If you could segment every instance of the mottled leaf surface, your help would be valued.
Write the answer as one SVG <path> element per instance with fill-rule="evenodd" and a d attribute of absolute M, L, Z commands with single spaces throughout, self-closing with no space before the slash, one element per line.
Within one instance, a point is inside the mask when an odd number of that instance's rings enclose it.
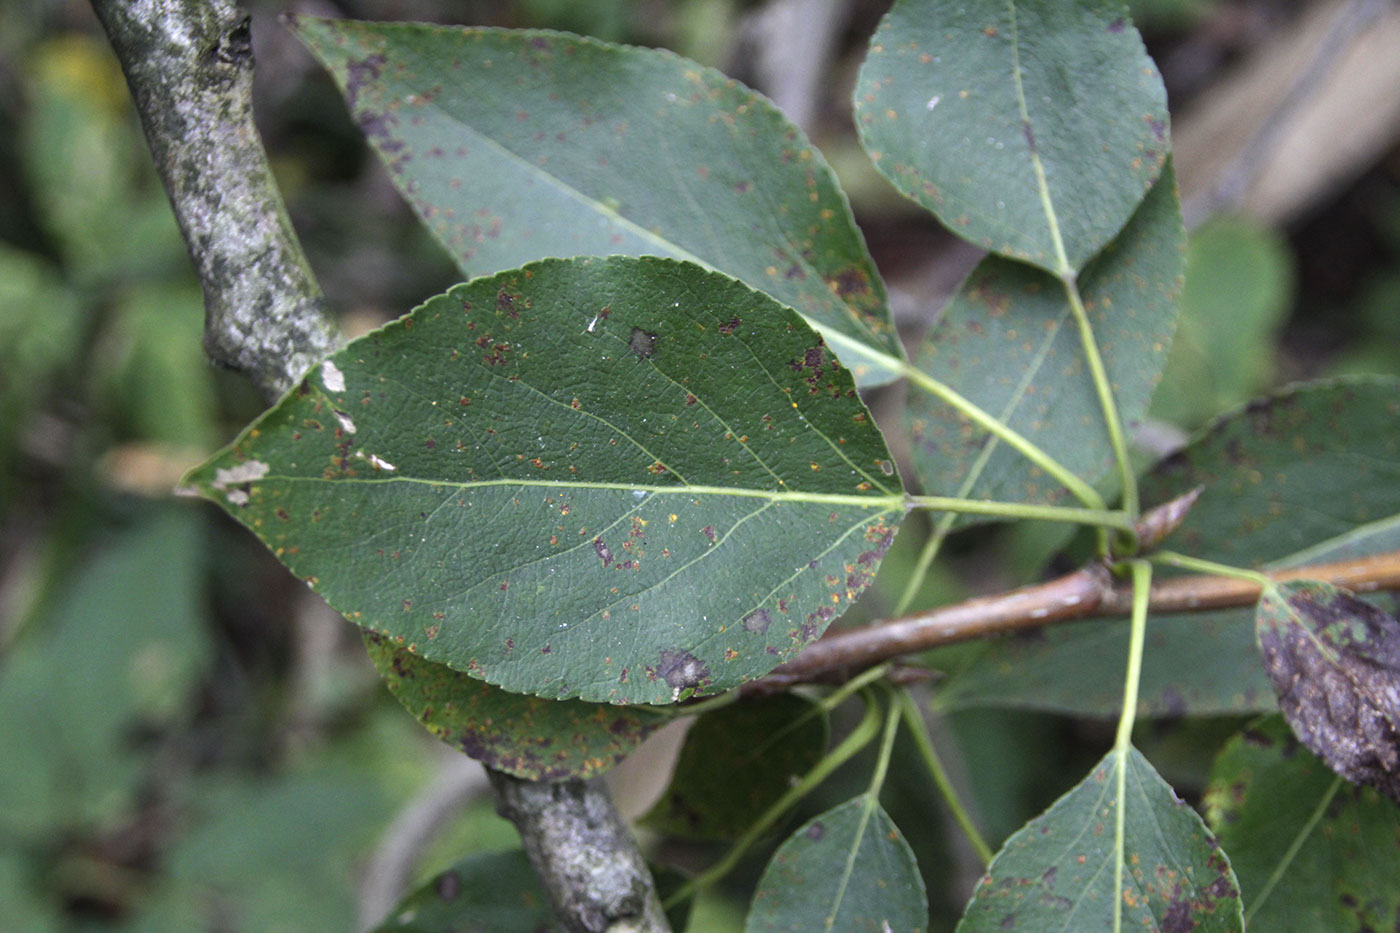
<path fill-rule="evenodd" d="M 741 701 L 700 716 L 688 731 L 669 784 L 659 800 L 643 820 L 644 824 L 668 835 L 698 839 L 732 839 L 740 835 L 802 776 L 819 762 L 825 750 L 828 734 L 827 716 L 811 701 L 791 693 L 771 697 Z"/>
<path fill-rule="evenodd" d="M 1183 451 L 1162 463 L 1142 479 L 1143 501 L 1149 505 L 1166 501 L 1200 484 L 1206 488 L 1189 515 L 1168 543 L 1173 549 L 1211 560 L 1270 569 L 1359 557 L 1400 548 L 1400 380 L 1365 377 L 1296 386 L 1232 412 L 1196 436 Z M 939 690 L 938 703 L 947 706 L 1016 706 L 1115 716 L 1121 703 L 1121 661 L 1128 649 L 1127 621 L 1097 620 L 1068 624 L 989 644 L 969 662 L 964 652 Z M 1154 616 L 1149 619 L 1139 707 L 1144 715 L 1216 714 L 1274 710 L 1276 703 L 1255 643 L 1252 609 Z"/>
<path fill-rule="evenodd" d="M 1111 0 L 1018 0 L 983 4 L 937 0 L 898 0 L 876 30 L 855 96 L 857 128 L 877 167 L 900 191 L 935 213 L 950 230 L 989 250 L 1057 273 L 1079 270 L 1118 233 L 1160 173 L 1169 151 L 1165 90 L 1122 3 Z"/>
<path fill-rule="evenodd" d="M 829 167 L 811 143 L 766 98 L 712 70 L 662 50 L 622 47 L 561 33 L 297 19 L 294 28 L 343 88 L 351 114 L 386 163 L 391 177 L 468 276 L 489 274 L 555 255 L 655 255 L 686 259 L 732 275 L 799 311 L 825 335 L 863 385 L 896 379 L 903 357 L 878 274 Z"/>
<path fill-rule="evenodd" d="M 1256 635 L 1268 675 L 1278 696 L 1281 712 L 1302 743 L 1350 781 L 1374 787 L 1400 804 L 1400 624 L 1393 616 L 1333 585 L 1317 581 L 1294 581 L 1269 587 L 1263 593 L 1256 609 Z"/>
<path fill-rule="evenodd" d="M 746 933 L 822 930 L 861 931 L 926 931 L 929 911 L 924 885 L 913 853 L 896 826 L 876 801 L 862 795 L 823 813 L 795 831 L 774 854 L 760 879 L 745 926 Z"/>
<path fill-rule="evenodd" d="M 849 375 L 800 316 L 736 281 L 683 262 L 617 258 L 552 261 L 456 287 L 330 358 L 269 412 L 187 480 L 259 535 L 285 564 L 351 620 L 417 654 L 515 692 L 606 702 L 669 702 L 697 692 L 720 692 L 766 672 L 818 635 L 869 583 L 906 507 L 893 462 Z"/>
<path fill-rule="evenodd" d="M 366 635 L 368 654 L 393 694 L 434 736 L 494 769 L 529 780 L 558 780 L 571 777 L 588 778 L 606 771 L 629 753 L 669 717 L 648 710 L 571 700 L 557 701 L 508 692 L 438 663 L 422 660 L 380 635 Z"/>
<path fill-rule="evenodd" d="M 1109 753 L 1084 780 L 1010 838 L 991 863 L 957 929 L 961 933 L 1012 930 L 1113 930 L 1114 900 L 1121 898 L 1123 929 L 1238 933 L 1243 927 L 1238 885 L 1225 855 L 1195 811 L 1181 801 L 1136 749 L 1130 749 L 1123 766 L 1127 768 L 1125 801 L 1116 799 L 1116 769 L 1121 765 L 1117 751 Z M 1123 891 L 1115 892 L 1115 809 L 1126 805 Z"/>
<path fill-rule="evenodd" d="M 1229 855 L 1250 913 L 1250 929 L 1280 933 L 1314 933 L 1326 930 L 1392 929 L 1400 907 L 1400 808 L 1374 791 L 1342 782 L 1329 799 L 1338 780 L 1325 764 L 1299 744 L 1282 719 L 1276 716 L 1257 722 L 1226 745 L 1215 762 L 1205 800 L 1206 817 Z M 1286 855 L 1299 839 L 1301 843 L 1290 858 Z"/>
<path fill-rule="evenodd" d="M 554 929 L 554 916 L 548 896 L 540 884 L 526 854 L 516 851 L 474 855 L 459 861 L 433 878 L 402 901 L 387 920 L 377 928 L 377 933 L 496 933 L 500 931 L 546 931 Z"/>
<path fill-rule="evenodd" d="M 914 364 L 1003 421 L 1090 482 L 1106 474 L 1112 466 L 1112 449 L 1064 287 L 1053 276 L 1022 264 L 992 256 L 977 266 L 919 347 Z M 1079 286 L 1114 389 L 1121 417 L 1130 429 L 1143 417 L 1166 360 L 1177 313 L 1176 300 L 1181 286 L 1185 238 L 1172 175 L 1168 171 L 1112 246 L 1085 270 Z M 1015 452 L 928 393 L 911 391 L 907 411 L 915 463 L 923 487 L 931 493 L 1010 501 L 1061 501 L 1068 493 Z"/>

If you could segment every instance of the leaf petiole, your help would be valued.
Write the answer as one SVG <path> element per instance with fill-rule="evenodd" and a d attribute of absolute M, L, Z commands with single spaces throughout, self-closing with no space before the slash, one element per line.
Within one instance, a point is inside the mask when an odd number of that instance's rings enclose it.
<path fill-rule="evenodd" d="M 1137 709 L 1147 614 L 1152 574 L 1152 565 L 1140 559 L 1129 562 L 1132 577 L 1133 591 L 1129 654 L 1122 711 L 1115 739 L 1114 752 L 1116 763 L 1116 791 L 1114 853 L 1114 882 L 1113 931 L 1117 933 L 1122 930 L 1123 884 L 1124 861 L 1126 854 L 1126 783 L 1128 760 L 1132 748 L 1131 740 Z"/>
<path fill-rule="evenodd" d="M 902 715 L 929 772 L 952 815 L 985 867 L 990 863 L 993 853 L 960 800 L 927 732 L 926 724 L 917 703 L 908 690 L 899 690 L 898 701 Z"/>
<path fill-rule="evenodd" d="M 1153 562 L 1201 573 L 1243 580 L 1253 583 L 1266 590 L 1275 583 L 1271 578 L 1261 572 L 1249 570 L 1198 558 L 1172 551 L 1156 551 L 1148 557 Z"/>
<path fill-rule="evenodd" d="M 718 862 L 677 889 L 664 901 L 663 906 L 668 909 L 683 902 L 721 879 L 731 871 L 751 846 L 794 805 L 873 740 L 880 731 L 881 719 L 879 708 L 866 690 L 866 709 L 862 719 L 846 738 L 761 815 L 734 844 Z"/>

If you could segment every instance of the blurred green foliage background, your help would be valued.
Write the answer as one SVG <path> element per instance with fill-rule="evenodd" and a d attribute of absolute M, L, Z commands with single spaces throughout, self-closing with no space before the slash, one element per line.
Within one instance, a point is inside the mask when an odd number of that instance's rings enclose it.
<path fill-rule="evenodd" d="M 171 495 L 178 476 L 259 412 L 260 400 L 240 379 L 209 367 L 201 349 L 202 299 L 118 70 L 85 2 L 10 0 L 0 14 L 0 930 L 120 929 L 321 930 L 355 928 L 364 867 L 391 818 L 430 783 L 446 753 L 381 690 L 354 633 L 214 511 Z M 1144 444 L 1167 444 L 1270 385 L 1295 377 L 1361 371 L 1400 373 L 1400 156 L 1393 152 L 1362 180 L 1285 231 L 1269 230 L 1243 218 L 1219 218 L 1193 232 L 1182 322 Z M 292 213 L 324 288 L 351 333 L 373 326 L 452 284 L 451 266 L 392 191 L 348 120 L 332 86 L 274 20 L 288 4 L 251 3 L 258 60 L 257 111 Z M 1055 798 L 1109 742 L 1102 724 L 995 711 L 967 711 L 937 725 L 993 844 Z M 666 45 L 711 64 L 730 64 L 742 18 L 759 4 L 722 0 L 399 2 L 294 4 L 300 12 L 571 29 L 613 40 Z M 924 604 L 1040 576 L 1065 536 L 1036 529 L 977 531 L 953 548 L 922 594 Z M 838 113 L 813 130 L 842 171 L 878 261 L 900 289 L 910 242 L 947 245 L 932 222 L 895 205 L 860 159 Z M 889 808 L 921 853 L 937 910 L 951 918 L 961 909 L 966 880 L 928 787 L 893 781 Z M 1211 723 L 1149 726 L 1140 743 L 1184 793 L 1201 786 L 1210 754 L 1230 727 Z M 464 811 L 416 866 L 424 879 L 463 854 L 513 848 L 515 835 L 482 798 Z M 1156 0 L 1136 4 L 1150 41 L 1169 47 L 1231 5 L 1203 0 Z M 920 544 L 912 526 L 889 555 L 880 583 L 853 621 L 887 612 Z M 834 73 L 850 72 L 882 3 L 855 3 Z M 737 922 L 743 903 L 721 894 L 704 905 L 696 928 L 722 929 Z M 1342 280 L 1310 258 L 1338 240 L 1359 257 Z M 819 810 L 865 779 L 858 763 L 823 789 L 808 810 Z M 990 542 L 1003 557 L 993 566 L 984 558 Z M 661 852 L 682 862 L 707 853 Z"/>

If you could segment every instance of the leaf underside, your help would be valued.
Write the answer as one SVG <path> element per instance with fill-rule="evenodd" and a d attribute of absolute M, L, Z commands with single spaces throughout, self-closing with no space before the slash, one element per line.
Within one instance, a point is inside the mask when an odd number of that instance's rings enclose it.
<path fill-rule="evenodd" d="M 554 260 L 457 287 L 335 355 L 188 481 L 259 535 L 285 564 L 351 620 L 416 654 L 516 692 L 600 702 L 670 702 L 695 692 L 720 692 L 765 673 L 810 641 L 869 584 L 906 508 L 892 459 L 847 373 L 801 317 L 730 278 L 673 260 Z"/>
<path fill-rule="evenodd" d="M 468 277 L 489 274 L 548 257 L 595 255 L 656 255 L 688 260 L 734 276 L 798 311 L 825 335 L 861 385 L 879 385 L 895 379 L 904 360 L 881 281 L 830 168 L 802 133 L 766 99 L 718 72 L 661 50 L 618 46 L 557 32 L 335 21 L 297 17 L 292 27 L 342 87 L 352 115 L 384 161 L 394 182 Z"/>
<path fill-rule="evenodd" d="M 440 664 L 426 661 L 396 646 L 383 636 L 367 634 L 365 640 L 369 656 L 392 694 L 434 735 L 454 748 L 492 768 L 527 780 L 548 781 L 570 778 L 591 778 L 609 769 L 636 748 L 657 727 L 669 720 L 660 712 L 573 700 L 558 701 L 511 693 Z"/>

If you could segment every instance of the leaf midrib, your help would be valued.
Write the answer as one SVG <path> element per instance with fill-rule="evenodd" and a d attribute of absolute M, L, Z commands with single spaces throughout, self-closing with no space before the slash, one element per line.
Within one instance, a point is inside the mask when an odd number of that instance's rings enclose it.
<path fill-rule="evenodd" d="M 767 499 L 771 501 L 853 506 L 884 511 L 903 511 L 909 506 L 904 493 L 889 493 L 872 495 L 810 492 L 699 485 L 653 485 L 644 483 L 596 482 L 573 480 L 556 481 L 506 478 L 471 481 L 432 479 L 408 476 L 330 478 L 326 477 L 267 474 L 256 480 L 253 485 L 262 485 L 273 481 L 291 483 L 345 483 L 371 485 L 408 484 L 469 490 L 497 487 L 512 487 L 622 491 L 649 494 L 717 496 Z"/>

